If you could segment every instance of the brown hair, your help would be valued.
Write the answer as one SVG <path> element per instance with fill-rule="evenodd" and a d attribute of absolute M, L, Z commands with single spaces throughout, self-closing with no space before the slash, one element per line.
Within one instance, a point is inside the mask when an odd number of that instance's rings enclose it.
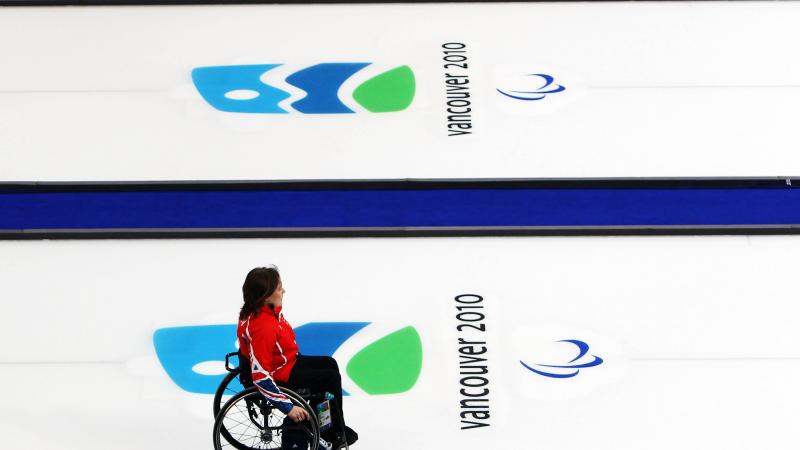
<path fill-rule="evenodd" d="M 251 270 L 247 275 L 242 288 L 244 303 L 240 311 L 239 320 L 244 320 L 253 315 L 257 315 L 260 308 L 264 304 L 264 300 L 274 293 L 280 282 L 280 276 L 276 268 L 269 267 L 259 267 Z"/>

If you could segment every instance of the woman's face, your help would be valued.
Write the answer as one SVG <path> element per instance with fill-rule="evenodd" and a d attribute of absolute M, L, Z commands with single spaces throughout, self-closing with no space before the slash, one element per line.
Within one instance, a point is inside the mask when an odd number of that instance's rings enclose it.
<path fill-rule="evenodd" d="M 283 296 L 285 292 L 281 281 L 279 281 L 277 287 L 271 296 L 267 298 L 265 303 L 273 306 L 274 307 L 281 307 L 283 302 Z"/>

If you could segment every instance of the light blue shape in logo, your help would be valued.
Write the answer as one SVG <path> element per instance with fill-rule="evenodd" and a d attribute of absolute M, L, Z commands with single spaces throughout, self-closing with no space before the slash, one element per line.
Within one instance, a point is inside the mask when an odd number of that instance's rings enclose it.
<path fill-rule="evenodd" d="M 306 92 L 307 96 L 292 104 L 293 108 L 299 112 L 310 114 L 330 114 L 353 113 L 353 111 L 343 104 L 338 97 L 338 91 L 342 84 L 355 73 L 371 63 L 324 63 L 312 66 L 299 71 L 286 78 L 286 82 Z"/>
<path fill-rule="evenodd" d="M 260 79 L 261 75 L 281 64 L 263 64 L 261 65 L 243 65 L 200 67 L 192 70 L 192 79 L 198 91 L 207 102 L 216 109 L 227 112 L 250 113 L 267 113 L 282 114 L 288 112 L 279 107 L 278 103 L 290 97 L 289 93 L 265 84 Z"/>
<path fill-rule="evenodd" d="M 564 365 L 537 364 L 529 365 L 522 361 L 519 362 L 527 369 L 540 375 L 552 378 L 570 378 L 576 376 L 580 371 L 579 369 L 597 366 L 603 363 L 603 359 L 592 354 L 593 360 L 585 363 L 572 364 L 587 354 L 589 347 L 585 342 L 577 340 L 562 340 L 556 342 L 564 342 L 573 344 L 578 348 L 579 352 L 577 356 Z M 537 369 L 531 366 L 536 366 L 542 368 L 574 369 L 576 370 L 566 373 L 554 373 L 545 369 Z"/>
<path fill-rule="evenodd" d="M 564 86 L 557 84 L 553 88 L 554 79 L 552 76 L 545 74 L 529 74 L 526 76 L 543 81 L 542 85 L 532 90 L 502 90 L 498 88 L 496 89 L 500 94 L 513 99 L 525 101 L 536 101 L 544 99 L 546 95 L 561 92 L 567 89 Z"/>
<path fill-rule="evenodd" d="M 211 361 L 220 361 L 220 368 L 226 354 L 235 351 L 236 333 L 236 325 L 207 325 L 205 326 L 194 326 L 163 328 L 155 331 L 153 338 L 156 353 L 159 360 L 170 378 L 181 388 L 192 393 L 213 394 L 224 377 L 225 373 L 214 375 L 201 374 L 194 371 L 193 367 L 199 363 Z"/>
<path fill-rule="evenodd" d="M 225 376 L 225 372 L 213 375 L 202 374 L 193 370 L 198 363 L 219 362 L 219 368 L 223 367 L 225 355 L 236 351 L 236 325 L 205 325 L 164 328 L 155 331 L 153 338 L 156 354 L 163 368 L 175 384 L 188 392 L 213 395 Z M 341 345 L 361 329 L 367 326 L 370 322 L 312 322 L 295 328 L 296 339 L 301 353 L 309 355 L 332 356 Z M 242 389 L 241 385 L 230 385 L 234 389 Z"/>

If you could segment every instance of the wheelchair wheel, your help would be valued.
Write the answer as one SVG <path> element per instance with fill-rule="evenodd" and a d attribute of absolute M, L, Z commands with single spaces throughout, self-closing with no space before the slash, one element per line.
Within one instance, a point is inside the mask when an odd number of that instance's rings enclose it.
<path fill-rule="evenodd" d="M 244 389 L 239 380 L 239 374 L 235 372 L 232 372 L 227 374 L 216 390 L 213 401 L 213 410 L 214 418 L 216 418 L 223 405 L 227 402 L 228 399 L 237 393 L 242 391 Z"/>
<path fill-rule="evenodd" d="M 251 387 L 230 398 L 222 407 L 215 421 L 213 431 L 214 450 L 232 449 L 243 450 L 276 450 L 281 449 L 284 420 L 293 423 L 287 416 L 272 406 L 255 387 Z M 309 412 L 310 420 L 295 425 L 305 433 L 310 445 L 309 450 L 318 450 L 319 440 L 319 426 L 317 417 L 314 411 L 302 397 L 289 389 L 282 389 L 283 393 L 289 397 L 294 405 L 304 408 Z"/>

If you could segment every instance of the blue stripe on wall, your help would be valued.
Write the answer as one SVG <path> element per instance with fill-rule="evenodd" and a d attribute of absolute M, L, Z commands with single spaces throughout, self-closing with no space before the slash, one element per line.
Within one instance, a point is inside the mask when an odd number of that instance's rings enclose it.
<path fill-rule="evenodd" d="M 361 227 L 449 227 L 624 226 L 780 225 L 800 223 L 800 189 L 780 188 L 602 189 L 437 189 L 415 190 L 252 190 L 125 192 L 72 192 L 0 193 L 0 230 L 155 228 L 161 229 L 300 228 Z"/>

